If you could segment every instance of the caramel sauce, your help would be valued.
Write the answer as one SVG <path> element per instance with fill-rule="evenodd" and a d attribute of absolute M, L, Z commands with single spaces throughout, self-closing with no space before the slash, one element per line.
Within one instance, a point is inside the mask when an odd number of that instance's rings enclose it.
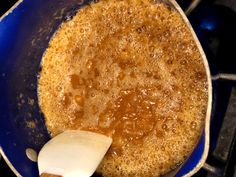
<path fill-rule="evenodd" d="M 122 90 L 119 97 L 112 103 L 108 104 L 107 108 L 100 114 L 99 119 L 98 125 L 100 130 L 101 127 L 108 135 L 112 136 L 114 140 L 111 148 L 110 152 L 117 154 L 116 150 L 121 153 L 121 148 L 125 145 L 134 141 L 137 145 L 143 143 L 143 139 L 153 130 L 155 126 L 157 121 L 157 117 L 153 111 L 153 107 L 157 103 L 144 93 L 141 91 L 145 91 L 147 89 L 134 89 L 132 90 Z"/>
<path fill-rule="evenodd" d="M 106 107 L 99 115 L 95 110 L 94 115 L 98 115 L 98 124 L 95 126 L 91 126 L 85 127 L 87 119 L 83 119 L 84 111 L 84 105 L 85 95 L 76 95 L 73 97 L 67 93 L 65 93 L 61 101 L 65 109 L 67 108 L 69 103 L 70 103 L 74 100 L 80 110 L 75 112 L 75 119 L 80 119 L 80 125 L 83 130 L 88 130 L 104 134 L 113 138 L 113 142 L 112 146 L 109 150 L 110 154 L 116 154 L 122 153 L 122 149 L 128 145 L 134 143 L 137 145 L 141 145 L 145 137 L 152 133 L 154 129 L 161 134 L 167 129 L 165 124 L 161 127 L 157 127 L 156 123 L 162 124 L 161 120 L 155 112 L 155 108 L 158 103 L 158 98 L 153 97 L 148 94 L 150 91 L 154 92 L 160 88 L 156 86 L 144 88 L 139 87 L 132 89 L 126 89 L 120 91 L 117 97 L 114 101 L 110 101 L 106 103 Z M 71 87 L 76 94 L 76 89 L 84 88 L 88 90 L 89 89 L 100 89 L 94 86 L 96 81 L 92 79 L 85 80 L 77 75 L 72 73 L 69 78 Z M 94 65 L 90 60 L 88 69 L 91 73 L 95 73 L 97 67 L 91 67 Z M 124 73 L 120 73 L 117 78 L 118 82 L 124 79 Z M 109 93 L 109 89 L 102 90 L 107 94 Z M 166 94 L 166 90 L 162 93 Z M 131 72 L 132 75 L 135 72 Z M 146 77 L 150 77 L 148 74 Z M 133 78 L 134 76 L 130 76 Z"/>
<path fill-rule="evenodd" d="M 42 70 L 39 81 L 39 102 L 45 117 L 47 127 L 53 137 L 54 136 L 68 129 L 79 129 L 97 132 L 110 136 L 113 140 L 112 145 L 102 162 L 97 171 L 104 176 L 160 176 L 184 161 L 193 149 L 200 136 L 204 123 L 207 105 L 207 79 L 201 56 L 189 30 L 178 13 L 162 4 L 157 4 L 148 0 L 103 0 L 79 10 L 72 20 L 63 23 L 52 39 L 43 59 Z"/>

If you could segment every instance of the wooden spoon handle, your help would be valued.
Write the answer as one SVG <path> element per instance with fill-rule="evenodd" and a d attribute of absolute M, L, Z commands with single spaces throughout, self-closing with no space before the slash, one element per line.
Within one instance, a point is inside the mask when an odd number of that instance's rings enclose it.
<path fill-rule="evenodd" d="M 46 173 L 43 173 L 39 176 L 42 177 L 63 177 L 59 175 L 50 174 Z"/>

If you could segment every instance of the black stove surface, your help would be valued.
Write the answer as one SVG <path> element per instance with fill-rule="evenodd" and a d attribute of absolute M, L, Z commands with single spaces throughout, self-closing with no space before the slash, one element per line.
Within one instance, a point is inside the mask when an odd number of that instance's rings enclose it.
<path fill-rule="evenodd" d="M 198 37 L 207 56 L 212 76 L 213 90 L 213 105 L 210 132 L 210 148 L 207 160 L 202 169 L 193 176 L 198 177 L 236 177 L 236 0 L 191 0 L 193 1 L 185 0 L 177 0 L 177 1 L 186 13 Z M 3 159 L 0 157 L 0 177 L 15 177 L 14 173 L 9 168 Z M 0 16 L 10 8 L 18 0 L 0 0 Z"/>
<path fill-rule="evenodd" d="M 236 0 L 218 0 L 214 1 L 201 1 L 196 8 L 190 9 L 186 9 L 189 13 L 188 17 L 198 37 L 207 56 L 212 76 L 213 90 L 213 105 L 211 122 L 210 133 L 210 151 L 206 162 L 204 166 L 195 176 L 216 176 L 235 177 L 236 175 L 236 113 L 236 47 L 235 43 L 236 39 Z"/>
<path fill-rule="evenodd" d="M 1 0 L 0 3 L 0 17 L 9 9 L 18 1 L 16 0 Z"/>

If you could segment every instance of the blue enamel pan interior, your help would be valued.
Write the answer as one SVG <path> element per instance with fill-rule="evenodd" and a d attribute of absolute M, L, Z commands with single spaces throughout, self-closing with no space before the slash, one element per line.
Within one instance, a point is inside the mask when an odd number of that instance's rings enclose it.
<path fill-rule="evenodd" d="M 83 5 L 87 4 L 87 1 L 83 2 L 79 0 L 23 0 L 12 12 L 0 21 L 0 145 L 3 155 L 12 165 L 19 174 L 24 177 L 37 177 L 38 173 L 37 164 L 27 158 L 25 151 L 28 148 L 34 148 L 37 152 L 50 137 L 45 126 L 43 115 L 40 111 L 37 95 L 37 81 L 40 70 L 40 65 L 41 59 L 51 37 L 62 21 L 69 19 Z M 205 138 L 204 132 L 199 142 L 192 155 L 179 171 L 176 176 L 181 176 L 190 172 L 198 163 L 201 160 L 205 145 Z"/>

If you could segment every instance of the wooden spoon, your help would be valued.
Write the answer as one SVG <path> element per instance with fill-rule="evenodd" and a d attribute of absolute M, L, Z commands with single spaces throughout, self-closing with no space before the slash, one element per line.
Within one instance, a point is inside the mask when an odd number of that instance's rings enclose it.
<path fill-rule="evenodd" d="M 67 177 L 88 177 L 92 175 L 103 158 L 105 154 L 109 148 L 112 142 L 112 139 L 106 136 L 100 134 L 87 131 L 74 130 L 70 130 L 62 133 L 58 135 L 45 144 L 39 153 L 38 158 L 38 162 L 39 174 L 44 177 L 60 176 Z"/>

